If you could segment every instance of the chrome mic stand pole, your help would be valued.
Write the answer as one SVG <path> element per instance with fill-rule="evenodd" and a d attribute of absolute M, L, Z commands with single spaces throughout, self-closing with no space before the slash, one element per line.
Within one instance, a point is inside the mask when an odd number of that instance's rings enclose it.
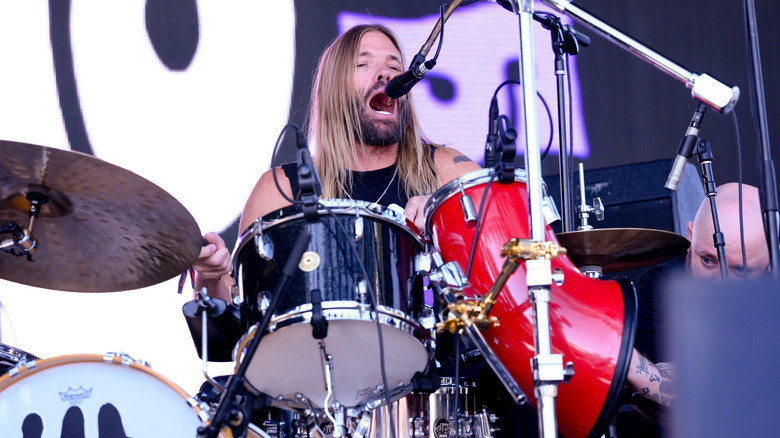
<path fill-rule="evenodd" d="M 551 354 L 551 346 L 549 316 L 549 305 L 551 292 L 552 274 L 550 259 L 538 259 L 526 260 L 528 293 L 534 309 L 535 327 L 535 355 L 532 361 L 532 367 L 539 420 L 540 436 L 544 438 L 557 437 L 557 424 L 555 406 L 555 399 L 559 382 L 565 377 L 561 354 Z M 530 241 L 544 242 L 544 221 L 542 211 L 542 187 L 541 164 L 537 128 L 535 68 L 533 36 L 533 0 L 512 0 L 512 6 L 519 19 L 520 43 L 520 76 L 522 88 L 523 122 L 525 141 L 525 164 L 527 177 Z"/>
<path fill-rule="evenodd" d="M 771 155 L 762 73 L 755 12 L 755 0 L 745 0 L 744 4 L 747 32 L 748 55 L 750 63 L 751 83 L 755 93 L 755 110 L 759 132 L 759 142 L 761 153 L 761 162 L 759 166 L 759 191 L 766 235 L 768 245 L 771 275 L 775 278 L 780 277 L 780 251 L 778 247 L 780 220 L 778 216 L 778 206 L 777 183 L 774 166 Z"/>

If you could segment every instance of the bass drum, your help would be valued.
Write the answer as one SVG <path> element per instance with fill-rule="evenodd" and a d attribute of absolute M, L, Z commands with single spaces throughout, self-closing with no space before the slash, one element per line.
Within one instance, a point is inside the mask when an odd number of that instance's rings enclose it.
<path fill-rule="evenodd" d="M 414 308 L 421 302 L 422 278 L 416 275 L 415 258 L 422 248 L 419 235 L 403 221 L 403 216 L 377 204 L 348 200 L 321 200 L 319 209 L 314 218 L 305 218 L 297 207 L 288 207 L 270 214 L 252 224 L 240 237 L 233 255 L 233 277 L 239 288 L 245 320 L 258 321 L 270 301 L 272 291 L 299 235 L 305 230 L 311 234 L 312 238 L 284 295 L 264 337 L 253 357 L 244 357 L 245 348 L 256 333 L 256 326 L 249 328 L 235 355 L 238 362 L 249 360 L 245 379 L 255 390 L 273 397 L 275 406 L 293 409 L 313 409 L 319 411 L 325 406 L 326 397 L 344 407 L 373 407 L 387 397 L 383 387 L 382 366 L 385 372 L 391 398 L 410 392 L 412 376 L 428 367 L 432 353 L 430 333 L 417 322 Z M 328 322 L 326 336 L 322 339 L 313 337 L 313 325 L 320 315 Z M 326 380 L 330 377 L 333 390 L 331 395 L 326 389 Z"/>
<path fill-rule="evenodd" d="M 104 355 L 66 355 L 38 361 L 27 362 L 12 369 L 0 378 L 0 428 L 5 436 L 99 436 L 130 437 L 158 436 L 190 438 L 196 435 L 197 429 L 207 423 L 208 413 L 180 388 L 146 366 L 125 355 L 110 354 Z"/>
<path fill-rule="evenodd" d="M 556 407 L 559 432 L 570 438 L 587 436 L 592 432 L 599 434 L 612 420 L 626 377 L 636 329 L 636 297 L 632 284 L 626 279 L 605 281 L 592 279 L 581 273 L 566 255 L 552 259 L 552 268 L 560 270 L 564 275 L 563 286 L 551 285 L 552 298 L 549 306 L 552 352 L 563 356 L 564 363 L 572 362 L 575 374 L 569 383 L 559 385 Z M 469 282 L 478 293 L 486 294 L 500 273 L 504 260 L 500 254 L 502 246 L 512 238 L 529 239 L 528 207 L 525 171 L 517 168 L 514 182 L 507 184 L 491 182 L 482 209 L 483 220 L 478 238 Z M 501 323 L 483 332 L 493 350 L 527 396 L 532 406 L 536 406 L 530 360 L 535 354 L 533 312 L 527 293 L 525 264 L 521 263 L 502 289 L 490 314 Z M 461 188 L 472 198 L 477 209 L 488 184 L 493 177 L 492 169 L 483 169 L 466 174 L 444 186 L 431 197 L 426 207 L 426 230 L 445 263 L 455 260 L 465 274 L 475 232 L 475 222 L 465 223 L 460 203 Z M 545 226 L 545 240 L 558 242 L 550 227 Z"/>

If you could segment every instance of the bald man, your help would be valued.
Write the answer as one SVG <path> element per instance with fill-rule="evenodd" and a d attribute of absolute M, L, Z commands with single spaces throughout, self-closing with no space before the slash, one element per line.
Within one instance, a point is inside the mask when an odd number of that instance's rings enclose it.
<path fill-rule="evenodd" d="M 674 366 L 657 346 L 667 344 L 663 330 L 665 316 L 663 311 L 662 294 L 657 287 L 671 276 L 684 271 L 697 279 L 712 280 L 721 278 L 717 253 L 713 239 L 714 229 L 709 198 L 705 198 L 698 210 L 693 222 L 688 222 L 688 235 L 691 245 L 687 252 L 642 274 L 635 284 L 639 303 L 639 314 L 635 346 L 628 373 L 628 386 L 644 397 L 666 406 L 671 405 L 672 395 L 669 390 L 670 381 L 674 376 Z M 720 226 L 725 242 L 725 256 L 730 279 L 755 278 L 766 273 L 769 263 L 768 247 L 765 237 L 758 190 L 752 186 L 742 184 L 742 196 L 745 248 L 745 268 L 743 268 L 742 246 L 740 242 L 739 197 L 739 184 L 730 182 L 717 188 L 716 202 Z"/>

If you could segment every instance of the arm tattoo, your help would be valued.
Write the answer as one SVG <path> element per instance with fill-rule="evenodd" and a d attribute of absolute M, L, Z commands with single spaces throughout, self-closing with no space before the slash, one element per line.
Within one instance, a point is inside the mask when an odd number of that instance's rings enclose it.
<path fill-rule="evenodd" d="M 471 162 L 472 160 L 468 157 L 464 155 L 460 155 L 453 158 L 453 164 L 457 164 L 463 162 Z"/>

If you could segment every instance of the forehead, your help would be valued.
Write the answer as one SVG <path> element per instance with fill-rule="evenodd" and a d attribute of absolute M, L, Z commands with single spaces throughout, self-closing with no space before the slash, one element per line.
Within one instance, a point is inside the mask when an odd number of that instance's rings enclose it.
<path fill-rule="evenodd" d="M 364 34 L 360 42 L 358 49 L 358 56 L 365 56 L 369 55 L 387 57 L 392 57 L 401 59 L 401 54 L 390 39 L 382 32 L 372 30 Z"/>

